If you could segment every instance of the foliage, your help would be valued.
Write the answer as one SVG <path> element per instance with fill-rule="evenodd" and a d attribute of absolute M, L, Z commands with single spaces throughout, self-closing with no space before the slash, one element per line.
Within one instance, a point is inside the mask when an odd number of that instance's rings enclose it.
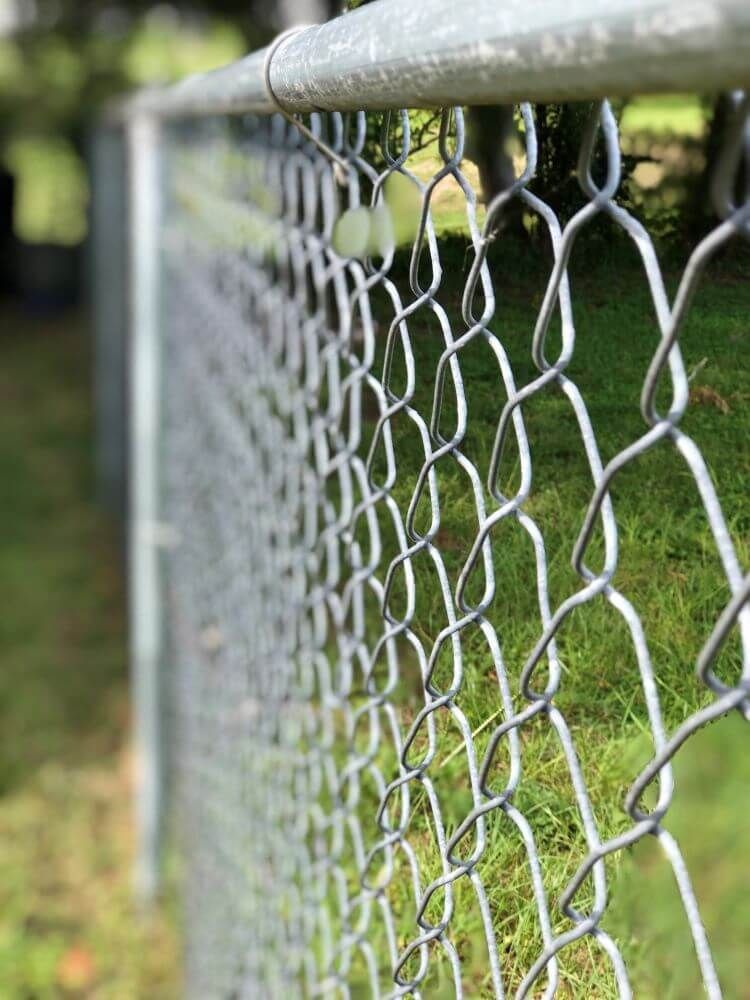
<path fill-rule="evenodd" d="M 535 106 L 535 116 L 538 146 L 538 166 L 533 188 L 560 216 L 567 219 L 586 202 L 581 191 L 577 175 L 577 162 L 587 122 L 591 112 L 591 102 L 581 103 L 540 103 Z M 638 161 L 636 157 L 623 154 L 621 163 L 622 177 L 619 201 L 629 207 L 627 196 L 627 181 Z M 596 183 L 603 184 L 607 166 L 603 143 L 600 139 L 595 149 L 592 172 Z"/>
<path fill-rule="evenodd" d="M 162 82 L 231 61 L 244 53 L 248 42 L 239 26 L 212 16 L 182 18 L 166 7 L 135 16 L 141 8 L 111 8 L 82 20 L 80 8 L 68 5 L 51 25 L 43 4 L 38 21 L 15 36 L 0 39 L 0 160 L 17 178 L 15 225 L 17 235 L 28 242 L 55 242 L 71 244 L 80 241 L 86 230 L 86 143 L 89 126 L 114 96 L 149 82 Z"/>

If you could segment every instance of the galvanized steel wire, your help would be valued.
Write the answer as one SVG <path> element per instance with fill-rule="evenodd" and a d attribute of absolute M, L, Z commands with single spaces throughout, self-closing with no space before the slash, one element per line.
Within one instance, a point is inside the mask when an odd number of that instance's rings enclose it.
<path fill-rule="evenodd" d="M 160 445 L 164 516 L 171 541 L 163 566 L 169 658 L 163 683 L 170 708 L 167 781 L 176 799 L 185 891 L 187 987 L 193 997 L 422 996 L 436 960 L 448 967 L 451 995 L 467 996 L 461 955 L 452 935 L 458 889 L 470 883 L 481 920 L 491 995 L 555 996 L 560 985 L 558 958 L 581 939 L 589 938 L 622 998 L 633 994 L 620 945 L 602 926 L 608 903 L 608 858 L 648 836 L 657 838 L 673 870 L 708 996 L 723 995 L 680 846 L 663 825 L 673 797 L 672 758 L 703 724 L 733 710 L 750 719 L 750 579 L 740 564 L 713 481 L 697 444 L 680 428 L 690 393 L 679 339 L 704 268 L 730 241 L 750 233 L 750 201 L 737 201 L 736 179 L 748 147 L 748 100 L 737 92 L 713 190 L 719 222 L 694 249 L 671 299 L 647 228 L 616 201 L 622 173 L 618 125 L 607 101 L 592 106 L 576 167 L 586 205 L 565 222 L 532 191 L 537 152 L 533 106 L 521 106 L 526 165 L 513 186 L 493 199 L 479 228 L 476 193 L 463 170 L 464 128 L 461 108 L 443 112 L 438 169 L 427 182 L 412 172 L 407 112 L 384 114 L 380 166 L 369 163 L 365 114 L 312 116 L 310 123 L 347 166 L 342 186 L 325 154 L 282 118 L 215 119 L 162 126 L 164 216 L 161 228 L 160 327 L 164 402 Z M 619 526 L 609 491 L 623 471 L 658 444 L 680 452 L 698 493 L 732 597 L 697 659 L 696 674 L 711 697 L 673 733 L 665 728 L 647 631 L 637 609 L 617 584 Z M 640 257 L 656 319 L 656 348 L 641 391 L 642 433 L 605 464 L 584 396 L 567 372 L 577 347 L 568 266 L 577 239 L 602 214 L 630 236 Z M 654 749 L 623 803 L 624 833 L 603 841 L 570 723 L 557 701 L 566 681 L 555 641 L 564 622 L 578 607 L 606 600 L 628 627 Z M 556 606 L 550 598 L 546 538 L 528 506 L 535 469 L 524 408 L 553 391 L 568 400 L 591 476 L 591 496 L 571 558 L 581 586 Z M 518 382 L 500 333 L 492 326 L 497 294 L 487 259 L 501 218 L 514 202 L 538 218 L 550 237 L 554 262 L 529 344 L 536 376 Z M 548 894 L 534 820 L 519 805 L 525 727 L 544 723 L 560 744 L 585 842 L 581 863 L 558 900 Z M 387 178 L 397 171 L 419 191 L 423 211 L 414 243 L 407 291 L 392 278 L 393 251 L 378 259 L 343 259 L 331 246 L 341 209 L 380 201 Z M 503 875 L 482 866 L 489 832 L 502 814 L 524 846 L 542 948 L 518 981 L 509 984 L 489 880 Z M 493 548 L 502 522 L 530 538 L 538 601 L 537 640 L 514 682 L 491 611 L 498 586 Z M 472 253 L 460 308 L 444 304 L 441 247 L 431 212 L 436 186 L 447 176 L 463 191 Z M 486 468 L 479 468 L 463 449 L 471 417 L 461 353 L 480 338 L 497 361 L 498 418 Z M 446 568 L 437 473 L 452 462 L 465 477 L 476 515 L 467 557 L 457 579 Z M 446 828 L 435 778 L 444 754 L 437 717 L 450 712 L 465 759 L 471 805 L 455 828 Z M 463 644 L 477 632 L 497 685 L 482 748 L 459 702 L 467 671 Z M 392 427 L 408 419 L 424 453 L 408 505 L 393 498 L 400 467 Z M 429 560 L 442 611 L 433 637 L 414 627 L 418 557 Z M 443 347 L 433 372 L 420 372 L 409 327 L 426 312 L 437 322 Z M 729 685 L 711 670 L 722 643 L 735 628 L 742 642 L 742 678 Z M 418 665 L 420 707 L 410 718 L 397 700 L 406 649 Z M 414 842 L 416 799 L 429 817 L 418 838 L 428 837 L 440 865 L 428 876 Z M 521 471 L 516 492 L 503 492 L 500 471 L 511 438 Z M 415 379 L 434 379 L 431 413 L 415 406 Z M 596 182 L 592 161 L 599 145 L 605 149 L 606 177 Z M 387 325 L 373 313 L 375 296 L 391 304 Z M 595 530 L 602 532 L 603 558 L 589 556 Z M 657 389 L 671 392 L 670 405 L 657 407 Z M 643 794 L 653 782 L 656 802 L 644 806 Z M 563 931 L 551 912 L 557 906 L 567 918 Z M 549 335 L 554 315 L 561 321 L 558 340 Z"/>

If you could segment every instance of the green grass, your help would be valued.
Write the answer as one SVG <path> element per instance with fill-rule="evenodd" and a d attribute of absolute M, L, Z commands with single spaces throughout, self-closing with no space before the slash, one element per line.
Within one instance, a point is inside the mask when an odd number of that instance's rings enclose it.
<path fill-rule="evenodd" d="M 626 103 L 621 121 L 623 132 L 629 134 L 644 132 L 664 136 L 700 137 L 705 131 L 707 116 L 706 109 L 698 96 L 689 94 L 681 95 L 671 95 L 648 95 L 632 99 Z"/>
<path fill-rule="evenodd" d="M 6 309 L 2 315 L 3 366 L 0 375 L 0 502 L 4 528 L 0 540 L 3 611 L 0 621 L 0 960 L 0 995 L 9 1000 L 48 1000 L 69 997 L 133 1000 L 140 997 L 161 1000 L 179 995 L 177 945 L 173 922 L 157 912 L 147 919 L 136 915 L 131 891 L 132 835 L 122 556 L 116 531 L 93 502 L 88 350 L 81 322 L 34 322 Z"/>
<path fill-rule="evenodd" d="M 729 596 L 701 502 L 688 468 L 671 446 L 663 444 L 633 462 L 611 489 L 620 532 L 620 559 L 614 584 L 634 605 L 645 625 L 666 727 L 670 732 L 710 698 L 693 673 L 695 658 Z M 557 635 L 564 676 L 555 700 L 570 724 L 602 839 L 610 838 L 631 825 L 621 805 L 628 787 L 652 753 L 646 709 L 631 639 L 619 613 L 602 596 L 572 613 Z M 750 997 L 743 980 L 743 939 L 750 931 L 746 868 L 740 847 L 750 831 L 745 805 L 750 784 L 745 728 L 732 716 L 699 735 L 677 756 L 677 793 L 666 826 L 679 837 L 692 872 L 727 997 Z M 691 382 L 691 405 L 681 427 L 695 438 L 707 460 L 744 567 L 750 564 L 746 494 L 750 467 L 750 375 L 743 360 L 749 347 L 747 258 L 726 256 L 714 265 L 694 303 L 681 343 Z M 584 393 L 604 463 L 645 430 L 637 402 L 658 335 L 645 278 L 634 256 L 602 229 L 596 242 L 575 254 L 571 270 L 577 335 L 576 352 L 567 372 Z M 637 997 L 689 998 L 700 994 L 700 981 L 670 869 L 651 841 L 607 863 L 613 905 L 605 920 L 626 955 Z M 534 486 L 525 507 L 545 536 L 552 608 L 582 586 L 569 560 L 593 487 L 577 425 L 567 398 L 553 385 L 523 407 L 534 463 Z M 554 903 L 587 851 L 561 744 L 543 715 L 522 730 L 523 778 L 514 801 L 531 821 L 537 841 L 556 932 L 571 928 Z M 542 949 L 525 852 L 518 830 L 497 811 L 488 820 L 488 843 L 478 868 L 488 892 L 509 994 Z M 532 545 L 517 522 L 507 518 L 492 534 L 496 594 L 487 616 L 496 628 L 517 707 L 526 704 L 518 692 L 519 673 L 540 632 Z M 544 253 L 498 243 L 490 257 L 498 304 L 490 327 L 502 338 L 519 386 L 534 378 L 529 341 L 546 280 Z M 468 432 L 462 446 L 486 482 L 493 434 L 505 399 L 496 362 L 486 344 L 479 338 L 459 354 L 469 410 Z M 469 479 L 450 455 L 436 466 L 442 518 L 436 539 L 454 587 L 477 528 Z M 439 750 L 429 767 L 449 835 L 472 808 L 468 772 L 459 729 L 446 708 L 436 712 Z M 463 630 L 463 680 L 456 701 L 474 731 L 501 709 L 488 643 L 475 624 Z M 480 913 L 468 878 L 454 884 L 455 910 L 449 933 L 462 958 L 467 996 L 492 995 Z M 608 959 L 588 938 L 561 954 L 562 996 L 609 997 L 617 995 Z M 418 381 L 412 404 L 429 423 L 436 362 L 444 345 L 437 319 L 426 308 L 408 319 Z M 412 559 L 418 597 L 411 627 L 428 651 L 446 620 L 431 559 L 424 551 Z M 402 413 L 392 420 L 398 475 L 392 494 L 405 513 L 424 455 L 414 424 Z M 441 871 L 427 800 L 415 782 L 407 838 L 419 860 L 425 885 Z M 420 706 L 421 686 L 414 655 L 405 641 L 399 645 L 403 677 L 390 696 L 405 732 Z M 443 245 L 444 279 L 436 298 L 456 317 L 468 261 L 462 239 Z M 413 907 L 403 858 L 386 890 L 397 914 L 400 947 L 414 938 Z M 425 996 L 452 995 L 446 961 L 437 948 Z M 377 797 L 365 779 L 361 814 L 368 844 L 378 839 L 370 808 Z M 735 636 L 718 659 L 723 678 L 737 678 L 740 652 Z M 507 495 L 518 486 L 518 462 L 511 443 L 499 477 Z M 450 686 L 453 664 L 447 649 L 432 680 L 440 691 Z M 448 383 L 441 427 L 446 437 L 455 426 L 455 403 Z M 392 313 L 376 293 L 380 353 Z M 397 346 L 391 383 L 397 393 L 405 386 L 404 363 Z M 392 532 L 383 516 L 384 566 L 397 551 Z M 394 586 L 390 607 L 399 616 L 405 605 L 402 573 Z M 394 753 L 383 748 L 377 758 L 385 775 L 393 775 Z M 500 751 L 493 785 L 503 788 L 508 766 Z M 596 537 L 586 560 L 593 569 L 600 565 L 602 546 Z M 418 508 L 417 528 L 424 532 L 430 520 L 425 501 Z M 475 740 L 480 760 L 492 729 L 490 725 Z M 469 586 L 469 599 L 482 593 L 482 569 Z M 445 897 L 439 892 L 428 914 L 437 921 Z M 421 732 L 410 759 L 419 760 L 427 741 Z M 591 902 L 587 885 L 575 901 L 584 911 Z M 665 276 L 672 292 L 680 273 L 675 266 Z M 376 609 L 369 612 L 373 638 L 378 632 Z M 396 277 L 406 301 L 411 300 L 402 277 Z"/>
<path fill-rule="evenodd" d="M 0 486 L 6 527 L 0 552 L 4 583 L 0 684 L 0 995 L 11 998 L 167 998 L 179 995 L 176 924 L 162 913 L 143 923 L 133 910 L 129 878 L 132 851 L 121 559 L 114 531 L 92 502 L 87 351 L 78 324 L 36 324 L 8 315 L 0 389 Z M 727 595 L 702 509 L 685 465 L 664 445 L 627 470 L 612 490 L 622 541 L 616 586 L 634 603 L 646 626 L 666 724 L 670 731 L 707 699 L 691 665 Z M 695 737 L 676 758 L 677 792 L 667 825 L 684 848 L 727 996 L 746 998 L 744 945 L 750 932 L 746 805 L 750 779 L 746 726 L 731 716 Z M 602 838 L 628 826 L 621 805 L 626 789 L 651 751 L 645 709 L 630 640 L 616 611 L 600 598 L 571 616 L 558 637 L 564 673 L 557 701 L 571 725 Z M 683 428 L 696 438 L 708 461 L 744 565 L 750 563 L 746 498 L 750 461 L 750 376 L 744 363 L 750 340 L 746 259 L 716 263 L 696 300 L 682 343 L 694 390 Z M 642 430 L 637 395 L 657 337 L 645 282 L 633 257 L 604 237 L 571 265 L 578 347 L 568 371 L 584 392 L 605 461 Z M 636 997 L 677 1000 L 701 995 L 696 965 L 670 870 L 652 841 L 609 863 L 611 905 L 605 920 L 629 960 Z M 545 531 L 553 606 L 581 585 L 568 560 L 592 486 L 567 400 L 552 386 L 525 408 L 536 476 L 527 508 Z M 554 903 L 585 851 L 565 760 L 550 726 L 541 717 L 523 728 L 523 777 L 515 801 L 534 827 L 556 931 L 570 927 Z M 488 842 L 479 867 L 488 895 L 507 989 L 511 995 L 541 946 L 523 843 L 515 827 L 497 811 L 487 820 Z M 517 523 L 504 522 L 492 534 L 497 593 L 488 617 L 496 624 L 514 695 L 519 671 L 540 629 L 530 544 Z M 492 327 L 503 339 L 519 384 L 533 377 L 528 342 L 545 281 L 545 255 L 497 242 L 490 257 L 498 300 Z M 463 446 L 486 480 L 491 438 L 504 400 L 494 359 L 478 340 L 460 357 L 469 403 L 469 432 Z M 442 511 L 438 540 L 453 585 L 471 543 L 476 518 L 466 476 L 449 456 L 437 467 Z M 459 730 L 447 711 L 437 715 L 438 752 L 429 768 L 449 835 L 472 806 Z M 466 995 L 491 996 L 484 935 L 473 887 L 463 878 L 455 884 L 450 936 L 461 954 Z M 486 639 L 472 626 L 463 632 L 464 674 L 457 702 L 475 731 L 501 708 Z M 562 952 L 562 997 L 614 997 L 610 966 L 588 938 Z M 414 406 L 428 418 L 441 336 L 433 314 L 422 310 L 409 322 L 418 373 Z M 427 648 L 445 622 L 429 560 L 414 559 L 419 597 L 412 626 Z M 426 883 L 440 871 L 426 798 L 414 785 L 408 837 Z M 393 420 L 399 475 L 393 496 L 405 511 L 421 464 L 421 446 L 408 419 Z M 414 904 L 404 855 L 399 853 L 386 891 L 396 912 L 399 948 L 413 938 Z M 405 731 L 419 706 L 421 685 L 414 654 L 401 642 L 401 680 L 390 696 Z M 438 298 L 455 317 L 468 258 L 464 240 L 454 238 L 441 248 L 445 272 Z M 375 842 L 376 788 L 363 776 L 360 808 L 366 845 Z M 453 996 L 445 959 L 435 950 L 424 996 Z M 388 322 L 387 306 L 377 291 L 379 369 Z M 724 677 L 736 676 L 739 650 L 730 642 L 719 666 Z M 508 490 L 518 478 L 517 461 L 510 446 L 501 478 Z M 386 776 L 394 773 L 395 761 L 384 740 L 377 762 Z M 396 547 L 383 519 L 384 563 Z M 508 764 L 500 752 L 493 783 L 502 785 Z M 441 660 L 434 682 L 445 685 L 452 665 Z M 447 394 L 443 428 L 450 428 L 456 407 Z M 393 274 L 408 301 L 402 260 Z M 362 969 L 356 960 L 350 972 L 355 997 Z M 492 725 L 475 737 L 480 758 Z M 367 621 L 375 634 L 378 608 L 370 607 Z M 392 607 L 404 599 L 397 581 Z M 394 385 L 404 362 L 396 355 Z"/>

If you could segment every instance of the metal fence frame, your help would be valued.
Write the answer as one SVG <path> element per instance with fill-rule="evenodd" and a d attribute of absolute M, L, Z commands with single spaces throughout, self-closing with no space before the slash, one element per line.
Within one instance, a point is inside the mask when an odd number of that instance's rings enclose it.
<path fill-rule="evenodd" d="M 127 234 L 127 209 L 125 137 L 119 125 L 102 123 L 94 131 L 88 149 L 94 185 L 92 190 L 90 218 L 91 230 L 88 260 L 94 358 L 94 378 L 93 393 L 96 418 L 96 466 L 98 499 L 109 511 L 122 518 L 125 512 L 127 491 L 126 480 L 127 456 L 126 407 L 127 379 L 126 351 L 128 319 L 126 305 L 128 299 Z"/>
<path fill-rule="evenodd" d="M 130 174 L 131 301 L 130 386 L 130 615 L 137 771 L 138 891 L 148 900 L 157 889 L 161 795 L 159 669 L 160 654 L 159 513 L 158 478 L 158 356 L 159 276 L 156 269 L 160 121 L 224 113 L 303 114 L 316 110 L 341 111 L 577 100 L 606 96 L 732 88 L 750 85 L 750 5 L 744 0 L 618 0 L 607 6 L 599 0 L 472 0 L 470 17 L 451 0 L 427 0 L 405 5 L 402 0 L 379 0 L 327 24 L 293 31 L 271 46 L 221 70 L 189 78 L 174 86 L 137 95 L 118 110 L 128 135 Z M 748 595 L 748 585 L 734 599 L 716 633 L 726 632 Z"/>
<path fill-rule="evenodd" d="M 272 47 L 258 51 L 226 68 L 188 78 L 172 87 L 143 93 L 128 105 L 128 113 L 172 117 L 237 112 L 273 113 L 280 105 L 289 112 L 372 110 L 588 99 L 670 91 L 729 89 L 748 84 L 747 52 L 750 45 L 750 9 L 740 0 L 619 0 L 606 6 L 593 0 L 503 0 L 472 0 L 469 16 L 460 16 L 451 0 L 424 0 L 410 5 L 397 0 L 379 0 L 325 24 L 292 32 L 274 49 L 267 81 L 265 64 Z"/>

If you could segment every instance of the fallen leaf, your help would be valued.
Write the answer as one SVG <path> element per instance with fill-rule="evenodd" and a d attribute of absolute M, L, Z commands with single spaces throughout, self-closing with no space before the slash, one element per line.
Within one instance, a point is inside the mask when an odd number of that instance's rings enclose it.
<path fill-rule="evenodd" d="M 708 386 L 695 386 L 690 389 L 689 399 L 692 404 L 713 406 L 721 412 L 727 415 L 730 411 L 729 402 L 715 390 Z"/>
<path fill-rule="evenodd" d="M 91 954 L 84 946 L 77 945 L 69 948 L 61 957 L 57 966 L 57 980 L 60 986 L 69 990 L 82 990 L 91 984 L 94 974 L 94 964 Z"/>

